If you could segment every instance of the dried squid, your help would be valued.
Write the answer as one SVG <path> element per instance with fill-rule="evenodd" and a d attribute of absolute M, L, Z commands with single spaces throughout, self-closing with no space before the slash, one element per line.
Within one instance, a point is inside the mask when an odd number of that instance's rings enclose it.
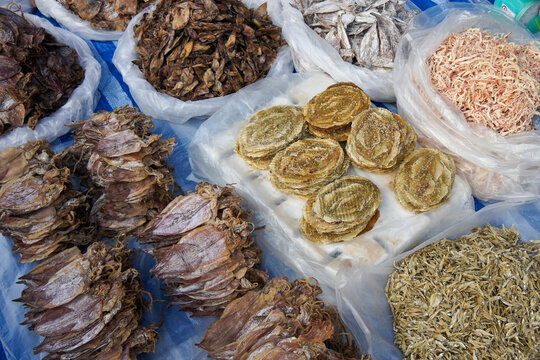
<path fill-rule="evenodd" d="M 129 256 L 131 252 L 120 247 L 112 248 L 103 242 L 96 242 L 90 246 L 83 255 L 77 247 L 69 248 L 39 264 L 19 280 L 27 287 L 16 301 L 23 303 L 28 310 L 23 324 L 45 339 L 33 350 L 37 354 L 45 351 L 48 355 L 44 358 L 48 360 L 59 359 L 135 359 L 139 353 L 154 351 L 157 334 L 153 327 L 145 328 L 140 325 L 141 318 L 148 306 L 142 295 L 143 288 L 137 271 L 130 267 Z"/>
<path fill-rule="evenodd" d="M 202 182 L 197 185 L 196 191 L 185 196 L 176 197 L 159 215 L 157 215 L 139 235 L 139 242 L 153 245 L 153 254 L 158 263 L 150 272 L 165 282 L 167 295 L 171 297 L 171 304 L 183 306 L 183 310 L 199 316 L 219 315 L 229 303 L 249 290 L 261 288 L 268 278 L 265 273 L 255 268 L 261 259 L 261 250 L 255 245 L 250 235 L 253 230 L 253 225 L 245 221 L 250 214 L 241 207 L 240 202 L 242 198 L 232 193 L 233 187 L 222 187 Z"/>
<path fill-rule="evenodd" d="M 25 125 L 34 130 L 40 119 L 52 113 L 65 104 L 76 87 L 81 84 L 84 78 L 84 70 L 80 65 L 78 56 L 75 50 L 59 42 L 42 28 L 35 26 L 22 17 L 4 8 L 0 8 L 0 136 L 14 129 Z"/>

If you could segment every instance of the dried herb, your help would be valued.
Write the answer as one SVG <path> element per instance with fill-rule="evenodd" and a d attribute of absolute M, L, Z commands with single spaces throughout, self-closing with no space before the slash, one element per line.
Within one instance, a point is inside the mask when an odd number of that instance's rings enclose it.
<path fill-rule="evenodd" d="M 483 228 L 474 229 L 472 233 L 453 240 L 446 239 L 432 244 L 408 256 L 396 265 L 396 269 L 388 281 L 386 292 L 394 317 L 395 340 L 407 359 L 538 359 L 540 332 L 540 247 L 538 242 L 534 243 L 521 242 L 518 232 L 513 229 L 499 228 L 488 225 Z"/>
<path fill-rule="evenodd" d="M 220 319 L 211 325 L 199 346 L 209 353 L 210 357 L 223 360 L 230 359 L 332 359 L 336 360 L 357 359 L 358 351 L 350 334 L 347 334 L 336 310 L 316 298 L 323 291 L 310 280 L 301 279 L 290 282 L 284 277 L 271 279 L 262 290 L 248 292 L 242 297 L 229 304 Z M 364 360 L 371 358 L 365 355 Z"/>
<path fill-rule="evenodd" d="M 151 14 L 145 14 L 134 30 L 137 41 L 137 51 L 141 59 L 135 61 L 147 80 L 159 91 L 182 100 L 198 100 L 227 95 L 266 76 L 277 56 L 277 51 L 283 44 L 279 28 L 273 25 L 266 12 L 266 4 L 261 5 L 255 12 L 249 9 L 238 0 L 195 0 L 189 1 L 163 0 L 156 4 L 156 8 Z"/>
<path fill-rule="evenodd" d="M 40 264 L 21 278 L 21 282 L 27 287 L 16 301 L 23 303 L 28 310 L 24 324 L 45 339 L 34 350 L 35 354 L 43 352 L 49 353 L 44 359 L 135 359 L 140 352 L 154 352 L 157 333 L 153 327 L 145 328 L 140 325 L 141 318 L 147 307 L 147 302 L 142 298 L 143 288 L 136 270 L 130 267 L 129 258 L 130 252 L 122 247 L 111 248 L 102 242 L 96 242 L 90 246 L 83 255 L 77 247 L 69 248 Z"/>
<path fill-rule="evenodd" d="M 254 267 L 261 261 L 261 249 L 255 245 L 250 235 L 254 226 L 246 221 L 250 213 L 244 210 L 239 203 L 243 199 L 232 193 L 233 187 L 222 187 L 202 182 L 197 185 L 196 192 L 175 199 L 157 216 L 149 224 L 139 235 L 140 242 L 154 245 L 153 254 L 158 264 L 150 271 L 157 277 L 165 281 L 167 295 L 172 297 L 171 304 L 183 306 L 182 310 L 191 312 L 197 316 L 219 315 L 229 303 L 249 290 L 261 288 L 268 278 L 266 274 Z"/>
<path fill-rule="evenodd" d="M 20 16 L 4 8 L 0 8 L 0 135 L 4 134 L 15 128 L 26 125 L 34 130 L 39 120 L 52 113 L 65 104 L 75 88 L 82 83 L 84 76 L 84 70 L 80 65 L 77 53 L 69 47 L 60 43 L 43 29 L 33 25 Z"/>
<path fill-rule="evenodd" d="M 132 17 L 154 2 L 154 0 L 58 0 L 64 7 L 82 19 L 88 22 L 93 27 L 101 30 L 120 31 L 124 31 L 129 23 Z"/>

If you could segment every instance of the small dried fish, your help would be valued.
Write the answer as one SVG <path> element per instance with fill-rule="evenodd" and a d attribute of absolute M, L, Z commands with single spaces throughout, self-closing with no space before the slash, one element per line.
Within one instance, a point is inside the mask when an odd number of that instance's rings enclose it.
<path fill-rule="evenodd" d="M 405 7 L 406 1 L 394 0 L 290 0 L 291 5 L 298 9 L 303 15 L 306 23 L 318 34 L 329 42 L 339 53 L 345 61 L 367 68 L 378 68 L 391 69 L 400 39 L 410 21 L 419 11 L 413 10 L 409 11 Z"/>

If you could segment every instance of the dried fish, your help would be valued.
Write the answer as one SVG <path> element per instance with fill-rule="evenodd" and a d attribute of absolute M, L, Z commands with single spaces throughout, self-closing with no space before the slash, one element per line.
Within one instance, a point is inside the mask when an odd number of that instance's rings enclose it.
<path fill-rule="evenodd" d="M 157 338 L 155 327 L 141 327 L 140 322 L 143 314 L 147 308 L 147 303 L 142 296 L 143 289 L 137 271 L 130 267 L 129 259 L 130 251 L 121 246 L 112 248 L 103 242 L 96 242 L 90 246 L 83 255 L 77 247 L 67 249 L 34 267 L 29 273 L 21 277 L 20 282 L 26 286 L 17 302 L 22 302 L 29 309 L 25 316 L 27 320 L 22 324 L 27 326 L 45 339 L 34 350 L 35 354 L 43 352 L 49 353 L 44 359 L 135 359 L 140 352 L 153 352 Z"/>
<path fill-rule="evenodd" d="M 336 310 L 316 298 L 322 293 L 318 285 L 313 283 L 312 279 L 301 279 L 290 282 L 286 277 L 271 279 L 262 290 L 248 292 L 242 297 L 230 303 L 219 320 L 210 325 L 205 337 L 198 346 L 208 352 L 210 357 L 223 360 L 244 359 L 330 359 L 336 360 L 358 359 L 358 352 L 351 335 L 347 333 Z M 367 355 L 360 360 L 367 360 L 371 358 Z"/>
<path fill-rule="evenodd" d="M 198 316 L 220 315 L 228 304 L 249 290 L 261 288 L 268 278 L 267 274 L 254 267 L 261 261 L 261 249 L 254 244 L 250 235 L 254 228 L 246 220 L 250 213 L 244 210 L 239 203 L 243 198 L 233 194 L 233 187 L 222 187 L 202 182 L 197 185 L 196 192 L 176 198 L 139 233 L 139 242 L 154 245 L 153 254 L 158 263 L 150 272 L 165 282 L 167 295 L 172 296 L 171 305 L 182 305 L 182 310 L 190 312 Z"/>
<path fill-rule="evenodd" d="M 487 225 L 483 228 L 475 228 L 472 233 L 453 240 L 447 239 L 433 243 L 413 253 L 395 265 L 396 270 L 391 274 L 386 287 L 386 293 L 394 318 L 395 341 L 407 359 L 536 359 L 540 351 L 538 340 L 540 336 L 539 318 L 540 308 L 540 242 L 523 242 L 515 229 L 499 228 Z"/>
<path fill-rule="evenodd" d="M 67 102 L 73 91 L 84 79 L 84 69 L 80 66 L 77 52 L 66 45 L 60 43 L 43 29 L 35 26 L 27 21 L 22 17 L 4 8 L 0 8 L 0 135 L 5 134 L 15 128 L 26 125 L 33 130 L 37 125 L 39 120 L 55 111 Z"/>
<path fill-rule="evenodd" d="M 96 29 L 114 31 L 124 31 L 132 18 L 134 16 L 154 2 L 154 0 L 58 0 L 65 8 L 87 22 Z"/>
<path fill-rule="evenodd" d="M 158 2 L 154 11 L 144 15 L 141 21 L 134 29 L 137 40 L 137 49 L 140 59 L 135 62 L 148 80 L 156 90 L 182 100 L 198 100 L 227 95 L 266 76 L 277 56 L 277 51 L 283 44 L 279 28 L 273 25 L 266 12 L 266 2 L 253 12 L 238 0 L 193 0 L 189 1 L 163 0 Z"/>
<path fill-rule="evenodd" d="M 343 1 L 329 0 L 290 0 L 291 5 L 296 8 L 303 14 L 304 20 L 314 31 L 329 42 L 339 53 L 345 61 L 364 67 L 372 69 L 381 68 L 391 70 L 399 42 L 408 24 L 418 12 L 417 10 L 407 10 L 405 6 L 406 1 L 398 0 L 347 0 Z"/>

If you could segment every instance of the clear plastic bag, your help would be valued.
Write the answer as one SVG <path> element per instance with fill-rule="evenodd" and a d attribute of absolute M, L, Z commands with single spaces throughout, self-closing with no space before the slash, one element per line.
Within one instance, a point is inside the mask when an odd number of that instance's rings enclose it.
<path fill-rule="evenodd" d="M 89 22 L 83 20 L 60 4 L 57 0 L 34 0 L 36 6 L 41 13 L 46 16 L 52 18 L 72 32 L 87 40 L 108 41 L 118 40 L 123 33 L 120 31 L 110 31 L 97 29 L 91 26 Z"/>
<path fill-rule="evenodd" d="M 447 238 L 456 238 L 470 233 L 473 228 L 489 224 L 499 227 L 503 226 L 510 227 L 514 225 L 521 235 L 522 240 L 540 240 L 540 200 L 532 202 L 518 204 L 506 202 L 501 202 L 487 206 L 478 212 L 447 228 L 412 250 L 387 260 L 379 265 L 370 268 L 350 269 L 340 274 L 337 287 L 338 307 L 346 324 L 356 336 L 357 341 L 363 351 L 368 352 L 373 356 L 373 360 L 402 360 L 403 356 L 398 348 L 394 343 L 393 322 L 392 313 L 385 294 L 385 289 L 389 276 L 394 270 L 393 265 L 412 253 L 434 242 Z M 451 225 L 453 221 L 444 221 L 440 227 Z"/>
<path fill-rule="evenodd" d="M 393 174 L 376 174 L 364 171 L 351 166 L 348 173 L 366 177 L 375 183 L 381 191 L 380 217 L 372 230 L 350 241 L 323 245 L 311 242 L 301 235 L 298 223 L 305 202 L 275 189 L 269 181 L 268 171 L 253 170 L 235 154 L 234 149 L 237 135 L 250 116 L 260 109 L 276 105 L 290 104 L 304 106 L 310 98 L 324 90 L 334 82 L 329 76 L 320 74 L 295 74 L 275 79 L 267 78 L 256 84 L 256 88 L 240 90 L 223 109 L 217 112 L 200 126 L 189 147 L 190 162 L 195 177 L 220 184 L 233 183 L 240 194 L 245 197 L 255 211 L 254 222 L 256 226 L 264 226 L 258 238 L 285 263 L 304 277 L 315 277 L 321 284 L 334 289 L 337 274 L 343 269 L 364 265 L 371 265 L 417 245 L 419 241 L 440 230 L 440 224 L 443 220 L 457 216 L 465 216 L 473 212 L 473 202 L 469 186 L 462 177 L 457 175 L 449 201 L 437 209 L 421 214 L 413 214 L 402 208 L 395 199 L 392 187 Z"/>
<path fill-rule="evenodd" d="M 359 86 L 370 96 L 373 101 L 386 102 L 395 102 L 392 71 L 379 69 L 372 70 L 352 64 L 343 60 L 336 49 L 327 41 L 320 36 L 306 24 L 300 11 L 290 5 L 289 0 L 276 0 L 281 6 L 279 13 L 278 22 L 282 27 L 284 37 L 291 48 L 296 69 L 300 72 L 324 71 L 338 82 L 353 82 Z M 418 9 L 410 0 L 406 5 L 411 9 Z"/>
<path fill-rule="evenodd" d="M 136 40 L 134 36 L 134 26 L 139 23 L 144 13 L 152 11 L 156 6 L 151 6 L 133 18 L 119 42 L 112 61 L 122 75 L 124 81 L 129 87 L 131 94 L 142 112 L 157 119 L 165 120 L 173 122 L 182 123 L 192 118 L 211 115 L 230 101 L 232 94 L 221 97 L 195 101 L 183 101 L 158 91 L 145 79 L 144 75 L 133 61 L 139 57 L 136 48 Z M 289 48 L 285 46 L 278 52 L 278 56 L 266 77 L 274 77 L 293 72 L 294 68 Z M 247 7 L 255 8 L 264 2 L 260 0 L 243 1 Z M 250 88 L 253 84 L 246 87 Z"/>
<path fill-rule="evenodd" d="M 423 144 L 436 147 L 453 155 L 460 173 L 466 176 L 473 190 L 473 195 L 481 200 L 503 200 L 522 201 L 540 194 L 540 131 L 531 131 L 504 137 L 486 127 L 469 124 L 458 107 L 447 100 L 432 86 L 425 60 L 435 51 L 442 41 L 453 33 L 476 27 L 497 34 L 510 34 L 508 40 L 520 44 L 531 43 L 535 38 L 526 30 L 504 15 L 501 10 L 489 5 L 480 4 L 450 3 L 434 7 L 415 17 L 401 41 L 394 65 L 395 88 L 399 113 L 413 125 L 419 136 L 419 141 Z"/>
<path fill-rule="evenodd" d="M 65 44 L 76 50 L 81 65 L 85 70 L 85 76 L 83 82 L 75 89 L 66 103 L 55 112 L 48 116 L 41 119 L 33 130 L 26 126 L 14 129 L 5 135 L 0 137 L 0 150 L 10 147 L 26 144 L 26 142 L 44 139 L 51 141 L 64 134 L 68 133 L 70 129 L 64 125 L 89 118 L 97 105 L 99 97 L 97 90 L 101 76 L 101 68 L 87 44 L 80 38 L 66 30 L 54 26 L 46 19 L 30 14 L 24 14 L 25 18 L 35 25 L 43 28 L 60 42 Z"/>
<path fill-rule="evenodd" d="M 16 5 L 14 8 L 12 5 L 13 3 L 19 6 L 23 12 L 29 12 L 33 10 L 34 6 L 31 0 L 0 0 L 0 7 L 11 9 L 12 11 L 16 10 Z"/>

